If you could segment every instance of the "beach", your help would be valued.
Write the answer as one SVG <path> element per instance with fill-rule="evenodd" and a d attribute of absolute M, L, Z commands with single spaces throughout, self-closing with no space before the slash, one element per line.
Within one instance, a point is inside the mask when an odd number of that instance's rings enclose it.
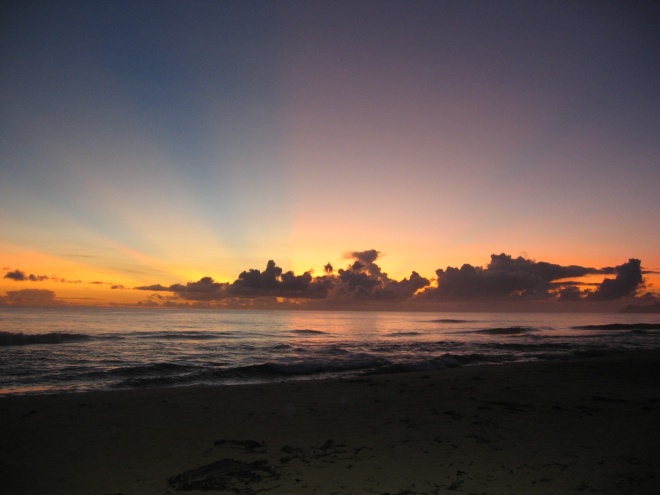
<path fill-rule="evenodd" d="M 183 493 L 362 494 L 555 494 L 578 493 L 647 494 L 660 493 L 660 351 L 646 350 L 590 358 L 465 367 L 431 372 L 365 375 L 341 379 L 210 387 L 189 387 L 0 397 L 0 417 L 3 427 L 0 455 L 1 491 L 6 494 L 55 494 L 120 495 Z"/>

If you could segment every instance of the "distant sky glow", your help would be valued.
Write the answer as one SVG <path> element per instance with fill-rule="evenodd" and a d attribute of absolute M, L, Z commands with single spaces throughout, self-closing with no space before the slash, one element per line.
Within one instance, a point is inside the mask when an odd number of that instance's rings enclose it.
<path fill-rule="evenodd" d="M 659 292 L 660 252 L 660 9 L 654 2 L 309 1 L 117 1 L 12 2 L 3 4 L 0 18 L 0 269 L 22 270 L 86 283 L 35 282 L 29 287 L 55 291 L 59 297 L 133 303 L 147 296 L 133 287 L 182 284 L 206 277 L 229 283 L 251 267 L 262 271 L 271 258 L 286 271 L 321 276 L 328 261 L 338 270 L 352 262 L 345 253 L 378 249 L 378 265 L 395 281 L 415 272 L 434 280 L 438 269 L 466 264 L 481 267 L 499 252 L 564 266 L 613 267 L 640 258 L 650 290 Z M 0 295 L 27 287 L 13 280 L 0 277 Z"/>

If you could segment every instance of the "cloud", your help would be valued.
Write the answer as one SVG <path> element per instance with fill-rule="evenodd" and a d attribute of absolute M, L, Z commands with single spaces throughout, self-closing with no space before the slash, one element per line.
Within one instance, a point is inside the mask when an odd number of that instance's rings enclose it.
<path fill-rule="evenodd" d="M 189 282 L 185 285 L 179 284 L 174 284 L 169 286 L 165 286 L 158 284 L 145 286 L 135 287 L 136 290 L 155 291 L 162 291 L 173 292 L 183 299 L 188 300 L 201 301 L 218 300 L 227 297 L 226 290 L 228 284 L 216 282 L 210 277 L 202 277 L 199 281 L 193 282 Z"/>
<path fill-rule="evenodd" d="M 375 262 L 379 257 L 381 253 L 375 249 L 369 249 L 371 250 L 360 251 L 356 251 L 344 254 L 344 256 L 349 259 L 356 259 L 361 262 L 365 264 L 371 264 Z"/>
<path fill-rule="evenodd" d="M 367 271 L 366 267 L 359 261 L 356 261 L 346 269 L 338 269 L 338 279 L 346 288 L 345 292 L 355 292 L 363 294 L 367 294 L 376 287 L 381 285 L 381 280 Z"/>
<path fill-rule="evenodd" d="M 375 277 L 379 277 L 383 275 L 388 276 L 382 273 L 381 268 L 374 262 L 380 257 L 381 253 L 380 251 L 373 249 L 363 251 L 357 251 L 345 254 L 345 257 L 351 259 L 356 259 L 365 269 L 369 274 Z"/>
<path fill-rule="evenodd" d="M 8 272 L 4 275 L 4 278 L 11 279 L 17 281 L 24 281 L 28 279 L 27 275 L 23 272 L 20 270 L 16 269 L 16 270 Z"/>
<path fill-rule="evenodd" d="M 48 280 L 50 277 L 43 275 L 36 275 L 32 274 L 28 275 L 24 272 L 18 269 L 11 271 L 9 271 L 2 277 L 16 281 L 39 281 Z"/>
<path fill-rule="evenodd" d="M 225 297 L 225 295 L 227 284 L 216 282 L 210 277 L 202 277 L 199 281 L 193 282 L 189 282 L 184 286 L 180 284 L 176 284 L 170 289 L 183 299 L 199 301 L 221 299 Z"/>
<path fill-rule="evenodd" d="M 375 264 L 380 254 L 378 250 L 373 249 L 365 251 L 357 251 L 346 253 L 343 257 L 356 260 L 345 269 L 338 269 L 337 274 L 336 283 L 331 294 L 334 299 L 342 299 L 367 298 L 372 297 L 375 292 L 385 286 L 388 280 L 387 274 L 383 273 L 379 266 Z"/>
<path fill-rule="evenodd" d="M 431 286 L 431 280 L 414 271 L 408 277 L 398 281 L 390 278 L 377 263 L 381 254 L 379 250 L 350 251 L 344 256 L 352 260 L 346 267 L 337 270 L 328 262 L 324 267 L 324 276 L 314 277 L 310 271 L 297 275 L 292 271 L 286 272 L 271 259 L 263 270 L 252 268 L 241 272 L 233 282 L 221 283 L 208 276 L 185 284 L 164 285 L 160 284 L 134 287 L 138 290 L 173 293 L 168 302 L 189 301 L 198 304 L 232 306 L 264 304 L 277 298 L 291 302 L 305 300 L 324 300 L 329 303 L 348 304 L 359 302 L 447 301 L 550 300 L 566 301 L 595 300 L 610 300 L 633 295 L 642 285 L 640 260 L 632 260 L 618 267 L 599 269 L 574 265 L 561 265 L 502 254 L 492 254 L 488 265 L 481 267 L 465 264 L 459 268 L 450 266 L 436 270 L 437 286 Z M 580 289 L 590 283 L 574 280 L 587 275 L 611 273 L 617 273 L 616 279 L 606 279 L 592 291 Z"/>
<path fill-rule="evenodd" d="M 399 281 L 391 280 L 375 262 L 380 254 L 377 250 L 351 252 L 347 256 L 355 260 L 345 269 L 339 269 L 336 275 L 331 264 L 326 264 L 323 276 L 313 277 L 310 270 L 297 276 L 293 271 L 284 272 L 273 260 L 269 260 L 264 270 L 251 269 L 241 272 L 236 280 L 230 283 L 215 282 L 212 277 L 204 277 L 196 282 L 166 286 L 159 284 L 135 287 L 138 290 L 159 292 L 163 291 L 172 292 L 179 298 L 190 301 L 214 301 L 265 298 L 306 299 L 332 299 L 351 300 L 357 298 L 379 300 L 402 300 L 410 298 L 420 289 L 429 285 L 430 281 L 413 271 L 410 277 Z"/>
<path fill-rule="evenodd" d="M 345 269 L 339 269 L 336 287 L 331 293 L 334 297 L 342 299 L 381 300 L 391 300 L 401 301 L 409 299 L 420 289 L 429 285 L 431 281 L 413 271 L 409 277 L 399 281 L 391 279 L 375 262 L 379 257 L 381 253 L 374 249 L 363 251 L 354 251 L 344 256 L 356 260 Z"/>
<path fill-rule="evenodd" d="M 577 277 L 600 273 L 598 269 L 573 265 L 565 266 L 543 262 L 538 262 L 520 257 L 514 259 L 509 255 L 503 253 L 498 255 L 492 253 L 490 263 L 484 268 L 465 264 L 460 268 L 448 267 L 444 270 L 436 270 L 438 287 L 425 291 L 424 296 L 434 298 L 443 298 L 449 300 L 503 299 L 541 299 L 555 297 L 553 281 L 570 277 Z M 575 296 L 575 289 L 560 292 L 564 300 Z"/>
<path fill-rule="evenodd" d="M 491 254 L 491 261 L 487 268 L 492 271 L 517 272 L 522 272 L 534 274 L 546 281 L 550 281 L 572 277 L 579 277 L 591 274 L 605 273 L 601 270 L 574 265 L 564 266 L 543 262 L 538 262 L 520 257 L 514 259 L 509 255 L 503 253 L 499 255 Z"/>
<path fill-rule="evenodd" d="M 582 294 L 581 290 L 577 287 L 573 285 L 563 288 L 559 291 L 558 300 L 563 302 L 568 301 L 578 301 L 582 299 Z"/>
<path fill-rule="evenodd" d="M 28 281 L 37 282 L 46 280 L 50 280 L 54 282 L 78 284 L 84 282 L 81 280 L 69 280 L 53 275 L 49 276 L 43 275 L 26 274 L 23 270 L 17 269 L 10 271 L 10 268 L 4 268 L 8 272 L 2 277 L 16 281 Z M 103 284 L 106 282 L 96 281 L 89 283 L 93 284 Z"/>
<path fill-rule="evenodd" d="M 381 288 L 374 292 L 374 298 L 378 299 L 399 300 L 404 300 L 412 298 L 419 290 L 429 286 L 430 284 L 430 280 L 420 275 L 414 270 L 409 277 L 400 281 L 390 280 Z"/>
<path fill-rule="evenodd" d="M 167 287 L 160 284 L 153 284 L 155 285 L 151 285 L 134 287 L 135 290 L 154 291 L 174 291 L 169 287 L 175 287 L 173 286 Z"/>
<path fill-rule="evenodd" d="M 55 292 L 49 290 L 37 289 L 22 289 L 24 290 L 8 291 L 5 297 L 0 297 L 0 305 L 25 306 L 53 306 L 66 304 L 62 301 L 57 301 Z"/>
<path fill-rule="evenodd" d="M 241 272 L 236 280 L 231 283 L 222 283 L 214 281 L 212 277 L 204 277 L 196 282 L 189 282 L 185 285 L 179 284 L 164 286 L 160 284 L 136 287 L 137 290 L 163 291 L 173 292 L 182 299 L 194 301 L 219 301 L 231 298 L 247 298 L 270 297 L 310 299 L 324 298 L 333 284 L 333 276 L 326 276 L 313 278 L 310 272 L 306 272 L 301 275 L 295 275 L 293 271 L 284 272 L 273 260 L 269 260 L 264 270 L 252 269 Z"/>
<path fill-rule="evenodd" d="M 503 254 L 491 255 L 491 261 L 485 268 L 463 265 L 460 269 L 452 267 L 437 270 L 438 280 L 438 287 L 425 291 L 424 296 L 428 298 L 441 298 L 449 300 L 506 299 L 548 299 L 555 298 L 560 301 L 577 301 L 585 299 L 595 301 L 609 301 L 634 296 L 637 290 L 644 287 L 642 275 L 641 262 L 635 259 L 631 259 L 623 265 L 598 269 L 573 265 L 564 266 L 545 262 L 538 262 L 520 257 L 514 259 L 509 255 Z M 556 282 L 571 277 L 581 277 L 596 274 L 617 274 L 615 279 L 607 278 L 600 283 L 595 291 L 581 291 L 578 285 L 591 285 L 570 280 Z"/>
<path fill-rule="evenodd" d="M 313 278 L 310 271 L 305 272 L 300 276 L 291 271 L 283 273 L 282 268 L 278 267 L 273 260 L 269 260 L 265 270 L 252 269 L 242 272 L 238 277 L 228 288 L 229 295 L 245 297 L 260 297 L 265 296 L 289 298 L 312 298 L 316 299 L 326 297 L 329 289 L 333 284 L 333 276 L 326 276 Z"/>
<path fill-rule="evenodd" d="M 644 287 L 644 280 L 642 275 L 641 260 L 631 258 L 627 263 L 615 267 L 616 279 L 606 278 L 595 291 L 588 294 L 586 299 L 601 301 L 607 301 L 619 299 L 625 297 L 634 296 L 637 290 Z"/>

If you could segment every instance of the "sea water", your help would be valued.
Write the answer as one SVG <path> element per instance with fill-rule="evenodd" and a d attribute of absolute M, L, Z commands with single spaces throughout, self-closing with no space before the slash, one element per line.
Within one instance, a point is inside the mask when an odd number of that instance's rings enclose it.
<path fill-rule="evenodd" d="M 179 386 L 202 384 L 221 385 L 332 377 L 368 373 L 419 371 L 519 361 L 556 359 L 605 354 L 624 350 L 660 348 L 659 315 L 642 314 L 469 313 L 300 311 L 186 310 L 99 308 L 22 308 L 0 307 L 0 394 L 44 393 Z"/>

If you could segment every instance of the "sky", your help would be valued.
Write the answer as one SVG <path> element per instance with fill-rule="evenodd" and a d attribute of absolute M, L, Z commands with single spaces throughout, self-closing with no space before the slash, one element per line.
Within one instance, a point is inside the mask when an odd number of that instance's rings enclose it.
<path fill-rule="evenodd" d="M 250 303 L 262 297 L 288 299 L 409 300 L 551 299 L 589 302 L 609 294 L 619 301 L 650 300 L 660 295 L 660 11 L 657 2 L 527 1 L 277 1 L 114 1 L 2 2 L 0 24 L 0 303 L 125 304 Z M 452 269 L 475 268 L 472 284 L 452 293 Z M 242 273 L 262 275 L 271 282 L 248 283 Z M 206 296 L 191 299 L 188 287 L 206 287 Z M 537 264 L 586 269 L 567 272 Z M 514 271 L 519 282 L 499 283 Z"/>

